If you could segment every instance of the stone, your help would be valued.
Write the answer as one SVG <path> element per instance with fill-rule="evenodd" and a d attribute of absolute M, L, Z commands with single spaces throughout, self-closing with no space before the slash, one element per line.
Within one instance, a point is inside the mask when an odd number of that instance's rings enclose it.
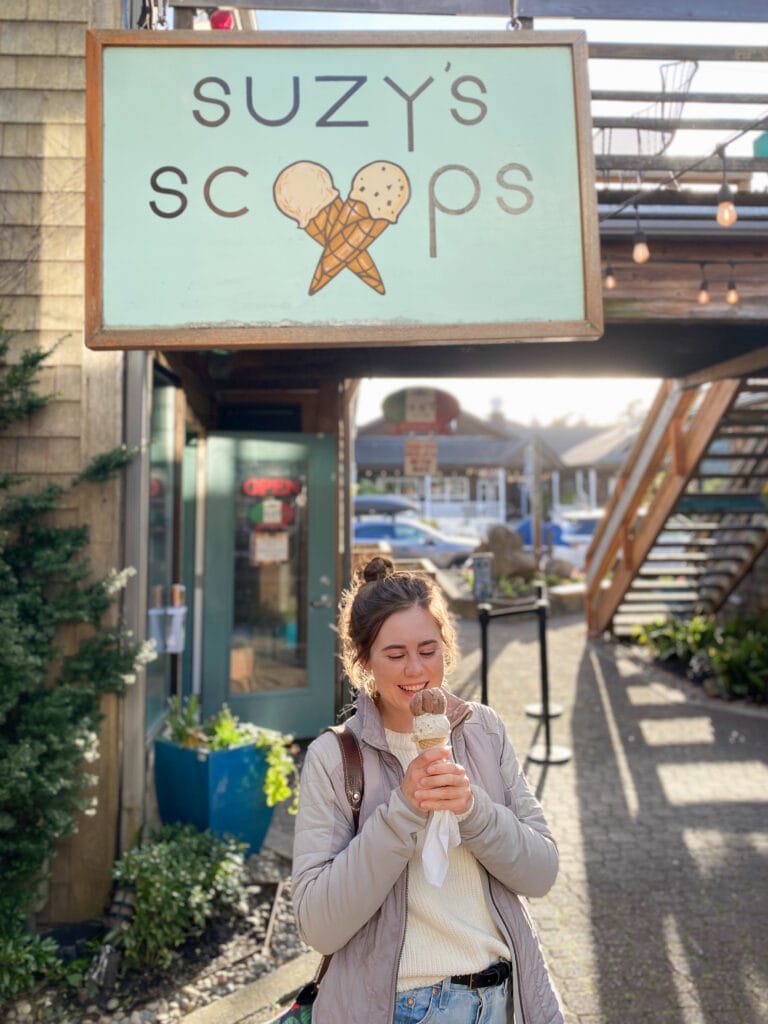
<path fill-rule="evenodd" d="M 487 540 L 482 546 L 483 550 L 493 555 L 493 566 L 492 570 L 494 579 L 517 576 L 529 581 L 536 573 L 536 562 L 534 556 L 523 551 L 523 538 L 510 527 L 503 524 L 495 524 L 489 528 Z"/>

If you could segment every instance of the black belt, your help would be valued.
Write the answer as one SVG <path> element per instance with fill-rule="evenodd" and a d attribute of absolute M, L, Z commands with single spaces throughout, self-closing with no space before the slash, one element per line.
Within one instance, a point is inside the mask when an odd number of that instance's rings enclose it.
<path fill-rule="evenodd" d="M 452 976 L 450 980 L 454 984 L 466 985 L 470 988 L 479 988 L 495 986 L 501 984 L 511 975 L 511 964 L 506 961 L 501 961 L 492 965 L 481 972 L 464 975 Z"/>

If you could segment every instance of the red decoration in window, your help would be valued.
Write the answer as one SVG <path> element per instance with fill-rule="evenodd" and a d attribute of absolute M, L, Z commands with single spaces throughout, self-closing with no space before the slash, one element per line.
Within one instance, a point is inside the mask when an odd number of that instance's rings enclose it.
<path fill-rule="evenodd" d="M 248 497 L 264 497 L 268 496 L 281 497 L 286 497 L 297 495 L 302 491 L 300 483 L 289 478 L 269 478 L 249 477 L 242 483 L 242 490 Z"/>
<path fill-rule="evenodd" d="M 232 11 L 217 9 L 210 14 L 209 19 L 211 29 L 218 30 L 230 30 L 234 29 L 234 16 Z"/>

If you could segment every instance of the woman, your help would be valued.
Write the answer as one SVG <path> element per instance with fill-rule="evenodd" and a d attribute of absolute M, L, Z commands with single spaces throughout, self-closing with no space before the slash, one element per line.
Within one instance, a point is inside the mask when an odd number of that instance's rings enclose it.
<path fill-rule="evenodd" d="M 419 751 L 413 741 L 410 702 L 416 691 L 441 685 L 457 658 L 456 636 L 440 591 L 428 577 L 396 570 L 387 558 L 376 557 L 366 565 L 342 601 L 339 629 L 344 665 L 357 694 L 356 713 L 346 724 L 358 739 L 363 755 L 365 783 L 359 831 L 355 834 L 336 737 L 325 732 L 309 746 L 303 770 L 294 845 L 293 899 L 300 935 L 312 948 L 333 956 L 313 1008 L 313 1024 L 508 1024 L 562 1024 L 563 1018 L 536 935 L 520 896 L 543 896 L 556 881 L 559 854 L 540 807 L 528 787 L 501 720 L 490 708 L 447 694 L 452 746 Z M 449 869 L 441 888 L 427 883 L 420 856 L 431 811 L 453 811 L 458 820 L 461 843 L 449 849 Z"/>

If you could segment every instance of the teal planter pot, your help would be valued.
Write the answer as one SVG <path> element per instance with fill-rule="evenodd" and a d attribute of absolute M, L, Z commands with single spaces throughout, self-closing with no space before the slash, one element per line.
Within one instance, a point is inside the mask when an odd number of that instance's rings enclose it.
<path fill-rule="evenodd" d="M 181 746 L 165 738 L 157 738 L 154 745 L 155 762 L 154 771 L 157 802 L 162 823 L 189 823 L 201 830 L 209 830 L 220 837 L 231 836 L 248 845 L 247 856 L 260 850 L 272 819 L 273 809 L 267 805 L 263 787 L 267 770 L 265 751 L 252 744 L 226 749 L 211 751 Z"/>

